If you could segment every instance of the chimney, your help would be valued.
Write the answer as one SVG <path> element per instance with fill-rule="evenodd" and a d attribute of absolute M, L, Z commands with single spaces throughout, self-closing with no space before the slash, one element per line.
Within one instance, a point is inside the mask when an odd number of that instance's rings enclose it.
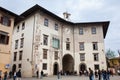
<path fill-rule="evenodd" d="M 71 14 L 67 12 L 64 12 L 63 15 L 65 20 L 69 21 L 71 19 L 69 17 Z"/>

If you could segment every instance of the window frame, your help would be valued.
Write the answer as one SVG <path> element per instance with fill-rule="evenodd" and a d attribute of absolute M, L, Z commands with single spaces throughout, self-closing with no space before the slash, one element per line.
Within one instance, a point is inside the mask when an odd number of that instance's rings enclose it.
<path fill-rule="evenodd" d="M 82 35 L 84 34 L 83 27 L 80 27 L 79 30 L 79 34 Z"/>
<path fill-rule="evenodd" d="M 43 70 L 47 70 L 47 63 L 43 63 L 42 68 Z"/>
<path fill-rule="evenodd" d="M 99 54 L 97 53 L 93 53 L 94 62 L 95 61 L 99 61 Z"/>
<path fill-rule="evenodd" d="M 85 61 L 85 53 L 80 53 L 80 61 Z"/>
<path fill-rule="evenodd" d="M 79 42 L 79 49 L 80 51 L 84 51 L 85 50 L 84 46 L 84 42 Z"/>
<path fill-rule="evenodd" d="M 48 43 L 48 35 L 43 34 L 43 45 L 46 45 L 47 47 Z"/>
<path fill-rule="evenodd" d="M 5 44 L 5 45 L 9 44 L 9 37 L 7 32 L 1 31 L 0 32 L 0 44 Z"/>
<path fill-rule="evenodd" d="M 49 23 L 49 21 L 46 17 L 44 20 L 44 26 L 48 27 Z"/>
<path fill-rule="evenodd" d="M 93 48 L 93 50 L 98 50 L 98 42 L 92 42 Z"/>
<path fill-rule="evenodd" d="M 66 50 L 70 50 L 70 42 L 66 42 Z"/>
<path fill-rule="evenodd" d="M 48 49 L 43 49 L 43 59 L 47 59 L 48 51 Z"/>
<path fill-rule="evenodd" d="M 14 52 L 14 53 L 13 57 L 14 55 L 13 60 L 14 62 L 17 61 L 17 52 Z"/>
<path fill-rule="evenodd" d="M 92 27 L 91 30 L 92 34 L 96 34 L 97 32 L 96 31 L 96 27 Z"/>

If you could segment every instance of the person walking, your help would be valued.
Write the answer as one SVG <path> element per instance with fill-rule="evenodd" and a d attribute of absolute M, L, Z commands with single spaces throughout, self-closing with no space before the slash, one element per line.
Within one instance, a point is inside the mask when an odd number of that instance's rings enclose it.
<path fill-rule="evenodd" d="M 4 80 L 7 80 L 7 70 L 4 74 Z"/>
<path fill-rule="evenodd" d="M 9 78 L 12 78 L 12 71 L 10 71 L 9 74 Z"/>
<path fill-rule="evenodd" d="M 0 70 L 0 80 L 2 80 L 2 70 Z"/>
<path fill-rule="evenodd" d="M 99 71 L 95 70 L 95 80 L 98 80 L 98 72 Z"/>
<path fill-rule="evenodd" d="M 60 79 L 61 75 L 61 72 L 59 70 L 57 74 L 58 79 Z"/>
<path fill-rule="evenodd" d="M 90 68 L 89 69 L 89 80 L 94 80 L 93 70 Z"/>
<path fill-rule="evenodd" d="M 101 80 L 101 72 L 102 71 L 98 70 L 98 80 Z"/>
<path fill-rule="evenodd" d="M 43 77 L 43 73 L 44 74 L 43 70 L 41 70 L 41 74 L 40 79 L 44 78 Z"/>
<path fill-rule="evenodd" d="M 21 76 L 22 78 L 21 74 L 21 70 L 19 68 L 19 71 L 17 73 L 17 80 L 21 80 Z"/>
<path fill-rule="evenodd" d="M 39 71 L 37 69 L 36 74 L 37 79 L 39 76 Z"/>
<path fill-rule="evenodd" d="M 13 74 L 13 80 L 16 80 L 17 74 L 16 76 L 16 71 L 14 71 Z"/>

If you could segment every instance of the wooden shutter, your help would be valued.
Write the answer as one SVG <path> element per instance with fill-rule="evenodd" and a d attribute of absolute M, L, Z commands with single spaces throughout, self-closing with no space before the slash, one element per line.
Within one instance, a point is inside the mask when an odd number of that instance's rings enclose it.
<path fill-rule="evenodd" d="M 9 26 L 11 26 L 11 20 L 9 18 L 8 25 Z"/>
<path fill-rule="evenodd" d="M 6 42 L 6 44 L 9 44 L 9 36 L 5 36 L 7 37 Z"/>

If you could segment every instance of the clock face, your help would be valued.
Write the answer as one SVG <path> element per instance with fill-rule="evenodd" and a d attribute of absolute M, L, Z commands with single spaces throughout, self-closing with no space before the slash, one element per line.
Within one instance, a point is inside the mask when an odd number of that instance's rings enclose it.
<path fill-rule="evenodd" d="M 65 28 L 65 31 L 68 35 L 70 33 L 70 29 L 69 28 Z"/>

